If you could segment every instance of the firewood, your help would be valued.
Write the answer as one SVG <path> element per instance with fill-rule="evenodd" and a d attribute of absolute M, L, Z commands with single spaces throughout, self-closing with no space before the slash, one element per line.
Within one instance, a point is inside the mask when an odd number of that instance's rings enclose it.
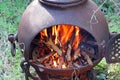
<path fill-rule="evenodd" d="M 60 62 L 58 66 L 58 69 L 62 69 L 62 64 L 64 61 L 63 57 L 58 58 L 60 59 Z"/>
<path fill-rule="evenodd" d="M 67 61 L 71 61 L 71 52 L 72 48 L 70 44 L 69 43 L 68 48 L 66 53 L 66 57 Z"/>
<path fill-rule="evenodd" d="M 68 68 L 73 68 L 73 66 L 72 61 L 69 61 L 67 65 Z"/>
<path fill-rule="evenodd" d="M 40 62 L 41 64 L 40 59 L 31 59 L 33 60 L 29 60 L 29 62 Z"/>
<path fill-rule="evenodd" d="M 51 38 L 46 42 L 44 42 L 46 45 L 52 47 L 54 51 L 56 51 L 61 57 L 62 55 L 62 50 L 61 50 L 53 43 Z"/>
<path fill-rule="evenodd" d="M 80 48 L 79 48 L 75 51 L 74 56 L 74 60 L 75 60 L 79 57 L 80 53 L 79 55 L 80 51 Z"/>
<path fill-rule="evenodd" d="M 47 64 L 43 64 L 48 68 L 51 68 L 51 65 L 46 63 Z"/>
<path fill-rule="evenodd" d="M 43 63 L 40 63 L 46 67 L 50 67 L 51 69 L 52 65 L 51 67 L 52 61 L 48 59 L 46 60 L 44 60 Z M 49 61 L 48 62 L 48 60 L 49 60 Z"/>
<path fill-rule="evenodd" d="M 97 59 L 97 57 L 93 52 L 86 50 L 85 51 L 89 56 L 91 58 Z"/>
<path fill-rule="evenodd" d="M 46 59 L 50 59 L 48 58 L 52 56 L 54 52 L 51 52 L 51 53 L 43 57 L 39 58 L 32 58 L 34 59 L 29 61 L 32 62 L 38 62 L 43 63 L 45 61 L 49 61 Z"/>
<path fill-rule="evenodd" d="M 87 54 L 87 53 L 83 51 L 82 50 L 81 55 L 85 56 L 84 57 L 87 61 L 90 66 L 94 65 L 93 64 L 92 60 L 90 58 Z"/>
<path fill-rule="evenodd" d="M 42 62 L 47 59 L 49 59 L 49 57 L 51 57 L 54 53 L 55 52 L 51 52 L 51 53 L 39 59 L 37 59 L 41 62 Z"/>

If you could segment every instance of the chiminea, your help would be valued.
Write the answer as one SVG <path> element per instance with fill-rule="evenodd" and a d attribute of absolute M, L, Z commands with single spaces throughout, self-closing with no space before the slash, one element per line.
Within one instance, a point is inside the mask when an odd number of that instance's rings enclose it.
<path fill-rule="evenodd" d="M 114 33 L 115 34 L 110 34 L 108 29 L 108 25 L 102 13 L 96 5 L 92 0 L 34 0 L 27 8 L 23 14 L 18 28 L 18 32 L 17 35 L 11 34 L 7 37 L 11 43 L 11 52 L 14 57 L 15 55 L 15 41 L 17 41 L 18 42 L 21 49 L 21 51 L 24 56 L 25 60 L 20 63 L 22 64 L 20 64 L 22 68 L 25 73 L 26 80 L 30 80 L 28 79 L 31 78 L 34 80 L 95 80 L 95 77 L 92 71 L 93 67 L 97 65 L 101 60 L 105 56 L 108 63 L 112 63 L 119 62 L 120 60 L 120 34 Z M 32 75 L 30 68 L 34 68 L 37 76 Z"/>

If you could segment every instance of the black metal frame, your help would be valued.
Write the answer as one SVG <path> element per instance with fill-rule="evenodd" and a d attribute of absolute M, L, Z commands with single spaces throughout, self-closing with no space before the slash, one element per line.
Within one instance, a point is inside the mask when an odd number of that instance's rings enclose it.
<path fill-rule="evenodd" d="M 106 46 L 105 58 L 106 58 L 107 63 L 115 63 L 120 62 L 120 34 L 117 34 L 117 33 L 112 36 L 114 37 L 111 37 L 111 38 L 108 42 Z"/>

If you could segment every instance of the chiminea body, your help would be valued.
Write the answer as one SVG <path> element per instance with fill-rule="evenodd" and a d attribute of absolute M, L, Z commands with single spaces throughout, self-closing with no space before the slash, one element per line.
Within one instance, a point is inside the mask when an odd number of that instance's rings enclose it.
<path fill-rule="evenodd" d="M 69 24 L 76 25 L 84 29 L 89 32 L 94 36 L 98 43 L 100 43 L 104 41 L 107 42 L 109 39 L 109 35 L 108 26 L 106 21 L 104 17 L 103 16 L 102 12 L 101 12 L 93 1 L 89 0 L 77 0 L 82 3 L 80 3 L 80 4 L 67 7 L 63 8 L 61 7 L 51 6 L 47 4 L 43 3 L 40 2 L 45 0 L 35 0 L 28 6 L 23 15 L 20 22 L 18 29 L 18 42 L 26 44 L 25 45 L 25 50 L 24 55 L 26 59 L 29 59 L 29 51 L 31 42 L 36 35 L 37 34 L 42 30 L 45 28 L 55 25 L 60 24 Z M 58 5 L 62 5 L 60 4 L 55 4 Z M 70 5 L 68 4 L 63 4 L 66 5 Z"/>
<path fill-rule="evenodd" d="M 18 43 L 22 44 L 21 48 L 24 49 L 23 52 L 25 58 L 25 62 L 31 60 L 30 47 L 32 41 L 36 36 L 41 31 L 46 28 L 48 28 L 55 25 L 64 24 L 74 25 L 79 27 L 83 29 L 89 33 L 95 38 L 96 42 L 96 43 L 101 49 L 97 50 L 100 55 L 98 59 L 94 64 L 94 66 L 101 60 L 103 53 L 105 53 L 105 48 L 109 43 L 111 44 L 115 42 L 115 40 L 113 41 L 109 41 L 110 37 L 110 34 L 108 29 L 108 25 L 105 19 L 103 14 L 99 9 L 95 3 L 91 0 L 71 0 L 67 1 L 61 0 L 34 0 L 27 8 L 23 14 L 21 18 L 20 23 L 18 29 L 17 37 Z M 50 69 L 40 66 L 39 67 L 33 64 L 32 64 L 25 65 L 29 68 L 30 65 L 32 65 L 35 69 L 39 76 L 43 75 L 42 77 L 46 77 L 44 74 L 46 75 L 46 73 L 57 74 L 58 72 L 58 75 L 63 76 L 62 73 L 67 76 L 70 76 L 74 70 L 72 70 L 73 69 L 67 70 L 58 70 Z M 91 68 L 89 65 L 83 68 L 77 69 L 75 69 L 75 70 L 79 70 L 78 73 L 83 73 L 91 69 L 93 66 Z M 28 75 L 26 76 L 31 76 L 31 75 L 28 69 L 27 71 L 24 72 Z M 12 51 L 14 54 L 14 51 L 15 45 L 12 45 Z M 107 49 L 109 52 L 110 54 L 110 50 L 113 48 L 111 47 L 109 47 L 109 49 Z M 14 41 L 13 41 L 10 39 L 9 39 L 12 44 L 14 44 Z M 38 70 L 43 70 L 43 72 L 42 72 Z M 71 73 L 67 75 L 66 75 L 67 73 Z M 35 79 L 37 78 L 32 78 Z M 116 38 L 115 36 L 114 38 Z M 12 39 L 14 40 L 16 39 Z M 119 43 L 119 40 L 118 41 Z M 119 61 L 119 58 L 118 59 Z M 56 72 L 57 70 L 57 73 Z"/>

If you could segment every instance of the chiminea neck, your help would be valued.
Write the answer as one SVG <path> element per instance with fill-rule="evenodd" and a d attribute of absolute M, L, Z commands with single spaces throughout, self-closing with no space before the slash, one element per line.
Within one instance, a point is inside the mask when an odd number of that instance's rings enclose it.
<path fill-rule="evenodd" d="M 46 5 L 49 6 L 62 8 L 66 8 L 76 6 L 82 4 L 88 0 L 39 0 L 41 3 Z"/>

